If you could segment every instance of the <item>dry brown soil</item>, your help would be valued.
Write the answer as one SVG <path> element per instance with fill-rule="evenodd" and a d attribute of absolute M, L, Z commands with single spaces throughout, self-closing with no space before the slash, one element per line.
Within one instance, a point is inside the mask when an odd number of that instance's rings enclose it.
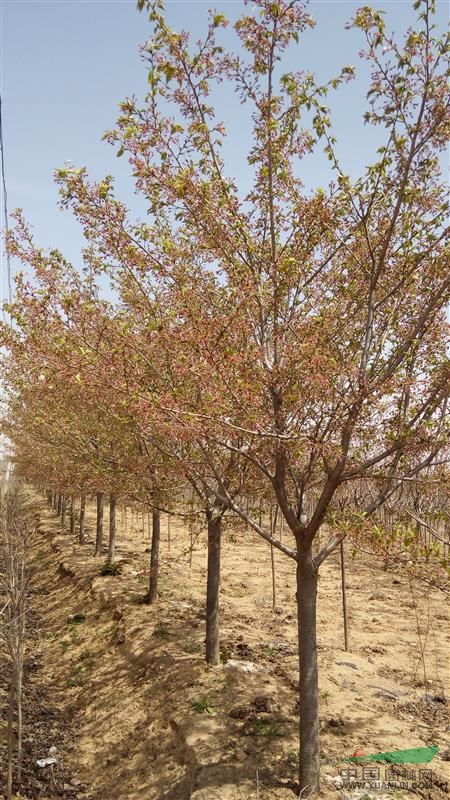
<path fill-rule="evenodd" d="M 148 583 L 149 539 L 147 521 L 119 514 L 117 559 L 122 569 L 120 576 L 99 577 L 102 559 L 93 559 L 94 505 L 87 508 L 88 543 L 81 548 L 41 500 L 41 529 L 31 548 L 33 569 L 25 705 L 25 781 L 22 798 L 101 800 L 292 800 L 296 796 L 297 702 L 297 669 L 294 562 L 276 552 L 276 607 L 273 611 L 270 548 L 253 534 L 226 528 L 222 560 L 222 666 L 212 669 L 203 662 L 206 553 L 204 533 L 197 536 L 192 554 L 188 530 L 172 516 L 170 553 L 167 538 L 167 517 L 162 518 L 160 599 L 155 607 L 141 604 Z M 362 797 L 332 783 L 357 746 L 370 753 L 438 744 L 441 751 L 432 763 L 433 789 L 381 793 L 381 797 L 446 799 L 445 781 L 450 781 L 449 764 L 442 756 L 450 746 L 450 680 L 448 659 L 450 636 L 447 601 L 441 593 L 417 582 L 411 586 L 405 573 L 383 572 L 380 563 L 360 555 L 347 561 L 350 651 L 344 652 L 339 557 L 334 555 L 322 566 L 319 587 L 320 712 L 323 798 Z M 52 745 L 56 749 L 57 765 L 39 770 L 34 761 L 47 756 Z M 234 662 L 251 662 L 250 673 Z"/>

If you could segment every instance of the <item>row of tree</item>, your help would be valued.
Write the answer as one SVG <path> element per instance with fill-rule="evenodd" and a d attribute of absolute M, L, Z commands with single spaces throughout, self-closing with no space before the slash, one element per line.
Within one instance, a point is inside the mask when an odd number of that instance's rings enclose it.
<path fill-rule="evenodd" d="M 437 37 L 432 0 L 417 0 L 418 25 L 399 42 L 386 31 L 382 14 L 359 8 L 350 25 L 363 33 L 371 75 L 365 121 L 379 130 L 380 149 L 359 179 L 352 179 L 341 166 L 325 96 L 353 78 L 354 68 L 346 67 L 326 84 L 319 84 L 310 73 L 282 72 L 280 64 L 286 50 L 313 21 L 297 0 L 260 0 L 233 25 L 240 44 L 234 53 L 221 43 L 221 30 L 229 24 L 222 14 L 210 14 L 205 38 L 193 45 L 187 33 L 169 29 L 160 0 L 138 2 L 148 13 L 155 32 L 141 52 L 148 67 L 149 93 L 142 104 L 134 96 L 123 101 L 116 128 L 105 137 L 128 156 L 137 191 L 146 203 L 149 219 L 134 221 L 115 195 L 112 177 L 90 183 L 85 169 L 60 169 L 56 174 L 63 205 L 71 208 L 86 236 L 83 274 L 71 266 L 59 251 L 38 249 L 20 211 L 8 239 L 9 253 L 22 261 L 28 274 L 17 279 L 15 302 L 6 308 L 15 324 L 3 327 L 4 377 L 8 387 L 8 431 L 23 472 L 59 496 L 98 496 L 97 555 L 102 549 L 102 510 L 105 494 L 110 500 L 109 560 L 114 558 L 116 499 L 130 497 L 153 507 L 152 575 L 156 575 L 160 510 L 175 511 L 186 486 L 194 493 L 208 528 L 207 661 L 219 663 L 220 521 L 230 513 L 296 563 L 300 682 L 300 788 L 303 798 L 319 790 L 319 747 L 316 600 L 319 567 L 347 535 L 373 548 L 389 547 L 391 557 L 418 543 L 409 524 L 401 524 L 386 539 L 374 516 L 386 501 L 397 502 L 411 486 L 448 492 L 449 337 L 446 310 L 450 299 L 448 196 L 438 160 L 449 136 L 448 37 Z M 247 192 L 229 174 L 220 150 L 227 133 L 212 104 L 221 82 L 230 82 L 249 111 L 253 135 L 247 159 L 253 182 Z M 322 147 L 334 176 L 329 185 L 308 193 L 298 176 L 306 156 Z M 260 503 L 275 505 L 291 535 L 281 540 L 259 515 Z M 99 291 L 108 276 L 112 290 Z"/>
<path fill-rule="evenodd" d="M 5 657 L 9 688 L 7 702 L 4 773 L 5 780 L 4 785 L 7 800 L 13 800 L 13 785 L 21 786 L 23 753 L 23 685 L 28 605 L 29 571 L 29 552 L 32 537 L 39 524 L 39 517 L 36 506 L 28 494 L 14 485 L 13 481 L 3 480 L 0 486 L 0 640 L 2 646 L 2 658 Z"/>

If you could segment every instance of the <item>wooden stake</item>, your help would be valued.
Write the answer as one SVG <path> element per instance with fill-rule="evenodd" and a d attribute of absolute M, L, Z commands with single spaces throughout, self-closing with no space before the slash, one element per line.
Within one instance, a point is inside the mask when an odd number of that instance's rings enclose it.
<path fill-rule="evenodd" d="M 344 544 L 341 540 L 340 549 L 341 575 L 342 595 L 343 609 L 344 631 L 344 639 L 345 651 L 349 651 L 348 630 L 347 603 L 346 594 L 346 585 L 345 562 Z"/>
<path fill-rule="evenodd" d="M 275 563 L 274 547 L 271 543 L 271 561 L 272 583 L 272 601 L 273 611 L 275 611 L 276 605 L 276 584 Z M 270 506 L 270 527 L 271 535 L 275 536 L 277 521 L 278 505 L 273 513 L 273 508 L 274 507 Z"/>

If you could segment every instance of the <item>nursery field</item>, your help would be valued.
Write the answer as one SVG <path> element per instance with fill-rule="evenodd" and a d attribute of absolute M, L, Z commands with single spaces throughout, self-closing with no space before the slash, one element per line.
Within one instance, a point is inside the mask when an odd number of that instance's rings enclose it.
<path fill-rule="evenodd" d="M 24 687 L 23 777 L 21 798 L 76 798 L 80 800 L 290 800 L 297 796 L 298 674 L 294 562 L 275 553 L 275 608 L 273 594 L 270 546 L 249 531 L 225 525 L 222 554 L 221 603 L 221 665 L 212 668 L 204 662 L 205 617 L 204 606 L 207 549 L 205 531 L 190 532 L 180 518 L 170 516 L 170 552 L 168 518 L 162 514 L 159 599 L 152 607 L 142 602 L 148 585 L 149 537 L 147 518 L 119 510 L 117 517 L 117 575 L 99 575 L 104 558 L 92 558 L 96 508 L 86 505 L 86 545 L 80 546 L 40 497 L 40 527 L 32 542 L 32 570 Z M 321 798 L 416 797 L 444 800 L 448 795 L 450 734 L 449 671 L 450 631 L 446 596 L 423 583 L 411 581 L 403 570 L 384 567 L 360 553 L 346 557 L 349 649 L 344 650 L 339 552 L 326 561 L 319 580 L 318 629 L 321 750 Z M 398 788 L 346 788 L 349 766 L 345 760 L 356 752 L 367 754 L 438 745 L 439 752 L 430 764 L 408 766 L 408 783 L 402 788 L 402 767 L 371 763 L 382 781 L 398 781 Z M 38 768 L 37 759 L 53 758 L 53 763 Z M 5 681 L 0 698 L 3 713 L 6 703 Z M 362 764 L 351 765 L 362 780 Z M 4 659 L 0 671 L 6 676 Z"/>
<path fill-rule="evenodd" d="M 205 1 L 137 0 L 136 46 L 144 80 L 137 79 L 124 41 L 133 3 L 39 3 L 39 20 L 12 10 L 21 58 L 16 91 L 18 129 L 9 133 L 21 172 L 13 181 L 14 212 L 8 209 L 2 122 L 0 140 L 7 271 L 0 324 L 0 444 L 5 465 L 0 494 L 0 800 L 407 800 L 450 800 L 450 624 L 450 345 L 449 198 L 445 156 L 450 134 L 450 38 L 442 1 L 386 0 L 384 9 L 302 0 L 230 0 L 208 10 Z M 21 119 L 31 97 L 34 103 L 35 153 Z M 105 161 L 90 140 L 94 129 L 109 148 Z M 59 202 L 43 178 L 52 172 Z M 115 45 L 106 30 L 120 33 Z"/>

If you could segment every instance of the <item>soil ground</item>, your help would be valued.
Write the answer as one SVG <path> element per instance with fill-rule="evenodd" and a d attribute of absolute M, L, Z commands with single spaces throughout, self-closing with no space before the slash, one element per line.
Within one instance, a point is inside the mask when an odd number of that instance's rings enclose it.
<path fill-rule="evenodd" d="M 195 537 L 191 552 L 189 530 L 172 516 L 169 553 L 167 517 L 162 518 L 160 597 L 155 607 L 141 603 L 148 584 L 149 538 L 147 518 L 119 514 L 117 560 L 121 567 L 120 576 L 99 576 L 103 559 L 93 559 L 94 505 L 87 509 L 87 543 L 81 548 L 41 499 L 41 527 L 33 542 L 28 649 L 25 680 L 25 779 L 21 798 L 101 800 L 290 800 L 296 796 L 297 729 L 297 666 L 294 562 L 276 552 L 276 604 L 273 610 L 270 547 L 248 531 L 225 529 L 222 560 L 221 645 L 224 663 L 213 669 L 204 663 L 204 601 L 206 577 L 206 545 L 204 531 Z M 328 800 L 368 796 L 443 800 L 449 796 L 450 703 L 448 604 L 446 596 L 393 570 L 383 571 L 379 562 L 359 555 L 347 559 L 350 649 L 344 652 L 339 557 L 334 555 L 320 568 L 318 621 L 319 635 L 322 797 Z M 419 781 L 419 769 L 432 769 L 432 786 L 413 789 L 411 774 L 407 788 L 358 791 L 342 787 L 340 774 L 358 746 L 367 754 L 438 744 L 439 753 L 430 765 L 408 767 Z M 6 664 L 0 655 L 0 703 L 4 712 L 6 696 Z M 35 760 L 52 755 L 58 762 L 39 769 Z M 401 773 L 387 775 L 381 765 L 379 779 L 403 780 Z M 4 755 L 4 723 L 0 733 L 0 760 Z"/>

